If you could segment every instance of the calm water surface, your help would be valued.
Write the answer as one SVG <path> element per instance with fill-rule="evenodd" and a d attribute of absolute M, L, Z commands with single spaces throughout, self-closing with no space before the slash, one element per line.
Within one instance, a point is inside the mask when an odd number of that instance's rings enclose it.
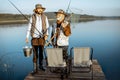
<path fill-rule="evenodd" d="M 120 78 L 119 76 L 120 72 L 120 63 L 119 65 L 120 57 L 120 20 L 106 20 L 104 21 L 97 21 L 82 23 L 74 23 L 70 26 L 72 26 L 72 34 L 70 38 L 70 44 L 69 48 L 74 47 L 84 47 L 89 46 L 93 48 L 94 50 L 94 58 L 98 60 L 106 76 L 107 80 L 119 80 Z M 23 80 L 28 73 L 31 72 L 33 67 L 32 62 L 32 56 L 28 58 L 24 57 L 24 55 L 22 49 L 26 44 L 25 42 L 25 38 L 26 34 L 27 24 L 17 24 L 13 25 L 0 25 L 0 80 Z M 27 44 L 30 45 L 30 44 L 31 43 Z"/>

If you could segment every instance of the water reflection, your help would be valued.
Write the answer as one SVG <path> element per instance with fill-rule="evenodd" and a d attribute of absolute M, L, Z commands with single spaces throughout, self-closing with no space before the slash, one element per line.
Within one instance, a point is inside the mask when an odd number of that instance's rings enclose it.
<path fill-rule="evenodd" d="M 93 47 L 94 51 L 94 58 L 98 59 L 98 60 L 102 67 L 108 80 L 119 80 L 119 76 L 118 74 L 120 70 L 118 67 L 120 67 L 120 64 L 119 66 L 118 62 L 120 59 L 120 35 L 119 37 L 120 33 L 120 26 L 119 22 L 120 22 L 119 20 L 114 21 L 110 20 L 105 20 L 107 21 L 99 21 L 89 22 L 85 24 L 86 23 L 80 23 L 76 24 L 75 28 L 72 29 L 72 37 L 71 35 L 70 42 L 73 43 L 69 46 L 73 47 L 71 46 L 79 46 L 77 47 L 84 46 L 89 46 Z"/>
<path fill-rule="evenodd" d="M 1 77 L 0 78 L 0 80 L 10 80 L 8 79 L 15 80 L 23 80 L 26 74 L 30 72 L 31 70 L 32 72 L 32 57 L 31 57 L 27 59 L 24 56 L 22 50 L 22 48 L 25 44 L 25 37 L 27 25 L 26 24 L 22 25 L 19 24 L 15 25 L 0 25 L 0 39 L 1 37 L 0 42 L 0 65 L 1 63 L 0 68 L 0 76 L 3 76 Z"/>
<path fill-rule="evenodd" d="M 119 20 L 107 20 L 105 21 L 98 21 L 83 23 L 85 22 L 79 23 L 75 23 L 71 24 L 72 30 L 72 34 L 70 38 L 70 44 L 69 48 L 74 47 L 81 47 L 88 46 L 93 47 L 94 51 L 94 58 L 98 60 L 102 67 L 108 80 L 119 80 L 119 76 L 120 72 L 117 71 L 120 71 L 119 66 L 120 68 L 120 64 L 118 64 L 119 59 L 120 61 L 119 55 L 120 57 L 120 35 L 119 37 L 120 31 L 120 25 Z M 27 24 L 18 24 L 16 25 L 0 25 L 0 77 L 1 75 L 0 80 L 5 80 L 9 79 L 14 80 L 23 80 L 26 75 L 30 72 L 32 71 L 32 56 L 29 58 L 25 58 L 22 49 L 22 47 L 26 45 L 25 40 L 26 32 L 27 28 Z M 30 45 L 30 44 L 31 43 L 27 44 Z"/>

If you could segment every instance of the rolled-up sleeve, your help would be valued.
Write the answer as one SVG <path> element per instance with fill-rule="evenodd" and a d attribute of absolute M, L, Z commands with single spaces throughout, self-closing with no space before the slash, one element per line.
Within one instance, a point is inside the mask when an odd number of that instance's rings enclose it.
<path fill-rule="evenodd" d="M 49 30 L 49 24 L 47 16 L 46 19 L 46 28 L 47 30 L 46 35 L 49 35 L 48 28 Z"/>

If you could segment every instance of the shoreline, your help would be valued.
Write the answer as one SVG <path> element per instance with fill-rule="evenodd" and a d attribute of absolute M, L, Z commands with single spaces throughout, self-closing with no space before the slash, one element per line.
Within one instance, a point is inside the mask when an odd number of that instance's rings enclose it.
<path fill-rule="evenodd" d="M 0 20 L 0 25 L 13 24 L 28 24 L 28 20 L 24 20 L 26 19 L 22 20 L 24 19 L 20 20 Z M 120 20 L 119 18 L 117 19 L 104 19 L 106 18 L 101 19 L 97 18 L 99 19 L 93 18 L 80 18 L 79 20 L 77 19 L 74 21 L 81 22 L 86 22 L 98 20 Z M 56 21 L 54 20 L 56 19 L 48 19 L 50 24 L 51 24 Z M 74 20 L 74 19 L 73 18 L 73 20 Z"/>
<path fill-rule="evenodd" d="M 11 24 L 27 24 L 28 22 L 28 20 L 0 20 L 0 25 Z M 50 22 L 56 20 L 54 19 L 49 19 Z"/>
<path fill-rule="evenodd" d="M 29 22 L 26 20 L 3 20 L 5 21 L 0 21 L 0 25 L 9 24 L 24 24 Z"/>
<path fill-rule="evenodd" d="M 120 20 L 120 16 L 98 16 L 90 15 L 82 14 L 84 15 L 77 14 L 73 14 L 71 20 L 71 21 L 76 22 L 86 22 L 98 20 L 109 20 L 107 19 L 112 20 Z M 28 23 L 28 19 L 27 21 L 24 16 L 20 14 L 6 14 L 2 13 L 4 14 L 0 14 L 0 25 L 11 24 L 27 24 Z M 56 18 L 54 13 L 52 12 L 48 12 L 44 13 L 48 16 L 48 19 L 51 25 L 54 21 L 55 23 Z M 23 14 L 29 19 L 31 15 Z"/>

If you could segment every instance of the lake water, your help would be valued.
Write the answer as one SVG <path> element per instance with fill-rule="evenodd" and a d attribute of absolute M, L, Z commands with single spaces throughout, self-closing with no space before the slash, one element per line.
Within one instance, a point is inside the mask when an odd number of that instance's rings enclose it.
<path fill-rule="evenodd" d="M 105 20 L 101 21 L 84 22 L 78 23 L 72 23 L 71 27 L 72 29 L 72 34 L 70 38 L 70 44 L 69 48 L 74 47 L 82 47 L 89 46 L 93 48 L 94 50 L 94 56 L 93 54 L 94 59 L 97 59 L 101 66 L 106 76 L 107 80 L 119 80 L 120 78 L 119 76 L 120 72 L 120 62 L 119 64 L 120 58 L 120 20 Z M 24 57 L 24 55 L 22 49 L 26 44 L 25 42 L 25 38 L 26 34 L 27 24 L 16 24 L 12 25 L 0 25 L 0 80 L 23 80 L 27 74 L 31 72 L 33 68 L 32 60 L 32 56 L 28 58 Z M 30 45 L 30 44 L 31 43 L 27 44 Z"/>

